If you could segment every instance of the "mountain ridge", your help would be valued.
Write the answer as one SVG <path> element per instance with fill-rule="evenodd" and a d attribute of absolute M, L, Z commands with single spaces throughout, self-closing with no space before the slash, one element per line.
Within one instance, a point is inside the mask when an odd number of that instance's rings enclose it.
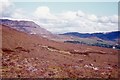
<path fill-rule="evenodd" d="M 85 33 L 73 32 L 69 32 L 61 34 L 59 35 L 68 35 L 75 36 L 79 37 L 84 38 L 97 37 L 104 40 L 114 41 L 119 38 L 120 38 L 120 31 L 110 31 L 112 32 L 103 33 L 99 32 L 101 33 Z"/>

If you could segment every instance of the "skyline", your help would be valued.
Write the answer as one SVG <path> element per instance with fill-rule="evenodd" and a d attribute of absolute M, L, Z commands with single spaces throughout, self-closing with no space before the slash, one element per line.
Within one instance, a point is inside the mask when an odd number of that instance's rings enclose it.
<path fill-rule="evenodd" d="M 84 33 L 89 32 L 87 33 L 101 32 L 105 32 L 114 31 L 118 30 L 118 3 L 116 2 L 13 2 L 6 0 L 7 1 L 3 4 L 2 5 L 2 9 L 0 12 L 0 14 L 2 14 L 1 18 L 7 18 L 21 20 L 31 20 L 35 22 L 41 26 L 42 27 L 54 33 L 74 32 L 80 32 Z"/>

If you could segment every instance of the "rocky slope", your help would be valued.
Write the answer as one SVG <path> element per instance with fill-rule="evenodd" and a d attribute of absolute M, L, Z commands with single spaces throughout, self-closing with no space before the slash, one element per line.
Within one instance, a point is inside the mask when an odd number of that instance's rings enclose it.
<path fill-rule="evenodd" d="M 118 50 L 109 49 L 105 48 L 95 47 L 83 45 L 66 43 L 61 42 L 57 42 L 49 40 L 45 38 L 34 35 L 27 34 L 16 30 L 4 25 L 0 25 L 0 32 L 2 31 L 2 46 L 1 50 L 2 58 L 2 69 L 1 67 L 2 73 L 2 77 L 5 78 L 19 78 L 17 77 L 26 78 L 32 78 L 30 77 L 37 78 L 79 78 L 118 78 Z"/>

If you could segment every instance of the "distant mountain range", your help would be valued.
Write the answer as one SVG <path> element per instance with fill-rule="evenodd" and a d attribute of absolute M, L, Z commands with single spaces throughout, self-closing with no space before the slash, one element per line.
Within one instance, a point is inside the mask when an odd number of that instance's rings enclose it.
<path fill-rule="evenodd" d="M 102 33 L 90 33 L 92 34 L 88 33 L 82 33 L 74 32 L 70 32 L 62 34 L 62 35 L 66 35 L 75 36 L 82 38 L 88 38 L 95 37 L 99 38 L 103 40 L 115 41 L 119 39 L 120 37 L 120 31 L 113 31 L 115 32 Z"/>

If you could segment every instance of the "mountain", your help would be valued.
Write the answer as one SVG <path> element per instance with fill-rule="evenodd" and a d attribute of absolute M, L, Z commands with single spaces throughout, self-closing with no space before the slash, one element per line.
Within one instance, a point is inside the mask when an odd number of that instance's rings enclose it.
<path fill-rule="evenodd" d="M 114 32 L 104 33 L 90 33 L 92 34 L 88 33 L 82 33 L 74 32 L 70 32 L 62 34 L 63 35 L 67 35 L 76 36 L 82 38 L 87 38 L 96 37 L 104 40 L 115 41 L 115 40 L 120 38 L 120 31 L 112 31 Z"/>
<path fill-rule="evenodd" d="M 10 27 L 11 28 L 16 29 L 16 30 L 24 32 L 32 35 L 36 35 L 44 37 L 48 39 L 56 41 L 61 41 L 59 42 L 63 41 L 62 42 L 67 39 L 71 40 L 70 39 L 70 38 L 66 36 L 56 35 L 58 34 L 53 34 L 45 29 L 39 26 L 39 25 L 32 21 L 17 20 L 2 19 L 0 19 L 0 24 L 2 24 Z"/>
<path fill-rule="evenodd" d="M 62 35 L 53 34 L 45 29 L 39 26 L 39 25 L 32 21 L 17 20 L 2 19 L 0 19 L 0 24 L 6 25 L 9 26 L 9 27 L 17 30 L 20 31 L 33 35 L 36 35 L 44 37 L 48 39 L 56 41 L 59 41 L 62 42 L 60 41 L 64 42 L 66 40 L 71 40 L 70 37 Z"/>
<path fill-rule="evenodd" d="M 15 29 L 19 31 L 20 31 L 30 34 L 34 34 L 39 35 L 45 37 L 55 36 L 52 34 L 52 33 L 41 27 L 34 22 L 33 21 L 29 21 L 19 20 L 21 21 L 16 20 L 2 19 L 0 19 L 0 24 L 3 24 Z"/>
<path fill-rule="evenodd" d="M 112 78 L 118 78 L 118 50 L 109 49 L 107 48 L 103 48 L 91 46 L 76 44 L 66 43 L 53 41 L 37 35 L 33 35 L 22 32 L 5 25 L 0 25 L 0 35 L 2 35 L 2 46 L 0 49 L 0 57 L 2 57 L 1 63 L 2 67 L 0 70 L 2 72 L 1 76 L 3 79 L 6 78 Z"/>

